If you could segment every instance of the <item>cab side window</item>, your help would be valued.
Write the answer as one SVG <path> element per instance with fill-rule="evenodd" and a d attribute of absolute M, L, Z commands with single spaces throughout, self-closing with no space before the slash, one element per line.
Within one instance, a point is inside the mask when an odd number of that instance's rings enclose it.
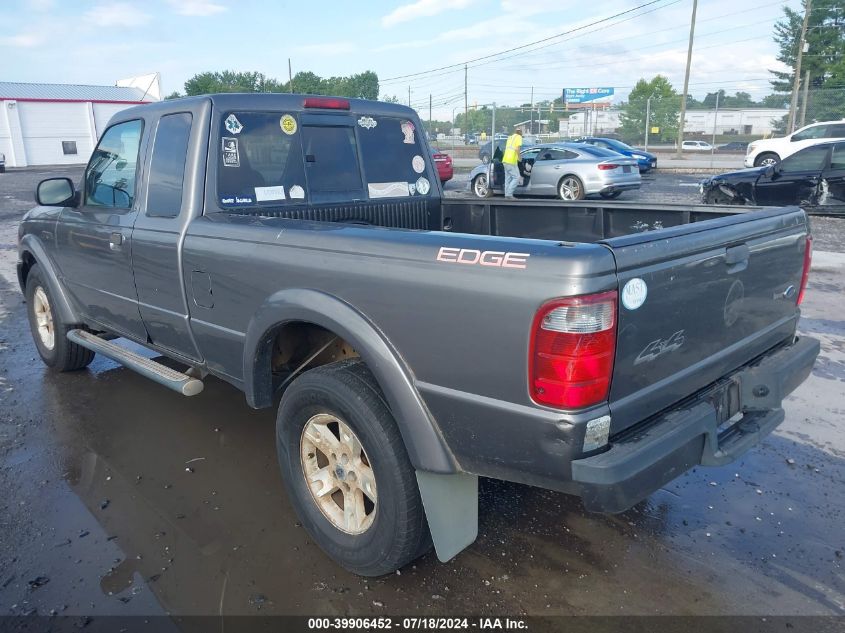
<path fill-rule="evenodd" d="M 179 215 L 181 208 L 186 158 L 191 128 L 192 116 L 189 112 L 163 116 L 158 123 L 151 161 L 146 214 L 151 217 L 165 217 L 174 218 Z"/>
<path fill-rule="evenodd" d="M 91 158 L 85 172 L 85 205 L 118 209 L 131 209 L 134 203 L 138 156 L 144 121 L 135 120 L 112 126 L 105 132 Z"/>
<path fill-rule="evenodd" d="M 845 124 L 836 124 L 827 126 L 826 138 L 845 138 Z"/>
<path fill-rule="evenodd" d="M 824 145 L 806 148 L 792 155 L 783 160 L 780 165 L 780 170 L 785 173 L 790 173 L 810 171 L 821 171 L 825 164 L 829 149 L 829 145 Z"/>
<path fill-rule="evenodd" d="M 824 125 L 820 125 L 811 127 L 801 132 L 794 134 L 791 138 L 792 141 L 801 141 L 827 137 L 828 136 L 827 131 L 828 126 Z"/>
<path fill-rule="evenodd" d="M 845 170 L 845 143 L 840 143 L 834 146 L 830 168 L 832 170 Z"/>

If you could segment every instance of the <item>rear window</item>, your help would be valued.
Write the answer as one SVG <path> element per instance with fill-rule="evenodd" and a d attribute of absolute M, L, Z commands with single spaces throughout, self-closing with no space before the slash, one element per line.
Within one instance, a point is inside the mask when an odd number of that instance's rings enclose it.
<path fill-rule="evenodd" d="M 357 144 L 353 127 L 342 126 L 305 126 L 302 131 L 306 165 L 308 187 L 311 195 L 316 201 L 351 199 L 359 199 L 363 197 L 363 187 L 357 155 Z"/>
<path fill-rule="evenodd" d="M 617 152 L 599 147 L 593 146 L 589 146 L 585 145 L 577 149 L 585 154 L 591 155 L 595 157 L 605 158 L 618 156 Z"/>
<path fill-rule="evenodd" d="M 306 198 L 306 184 L 301 141 L 301 134 L 295 113 L 275 112 L 227 112 L 220 119 L 218 141 L 213 149 L 218 155 L 218 202 L 222 207 L 273 206 L 303 203 Z"/>
<path fill-rule="evenodd" d="M 429 195 L 434 179 L 430 172 L 421 141 L 422 130 L 418 130 L 412 121 L 399 117 L 377 116 L 360 116 L 357 120 L 357 131 L 360 144 L 362 165 L 367 184 L 367 190 L 370 198 L 409 197 Z"/>

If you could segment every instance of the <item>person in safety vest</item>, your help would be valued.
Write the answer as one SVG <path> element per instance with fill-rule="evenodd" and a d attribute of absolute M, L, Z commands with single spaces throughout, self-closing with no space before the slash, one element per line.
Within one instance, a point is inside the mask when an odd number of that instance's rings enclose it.
<path fill-rule="evenodd" d="M 520 151 L 522 144 L 521 128 L 517 128 L 513 134 L 508 137 L 502 161 L 505 173 L 505 198 L 514 198 L 514 191 L 519 183 L 520 175 L 518 165 Z"/>

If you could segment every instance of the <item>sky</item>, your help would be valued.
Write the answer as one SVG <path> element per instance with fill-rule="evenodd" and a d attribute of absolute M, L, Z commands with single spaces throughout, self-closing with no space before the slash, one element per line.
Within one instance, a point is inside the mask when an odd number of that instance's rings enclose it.
<path fill-rule="evenodd" d="M 535 101 L 557 97 L 564 87 L 615 87 L 615 101 L 623 100 L 638 78 L 664 74 L 680 92 L 683 85 L 692 0 L 603 0 L 594 4 L 580 0 L 368 0 L 364 1 L 180 0 L 0 0 L 0 81 L 113 85 L 117 79 L 154 72 L 161 73 L 163 92 L 182 91 L 184 82 L 196 73 L 220 70 L 255 71 L 286 81 L 290 57 L 294 72 L 310 70 L 321 76 L 346 75 L 371 70 L 380 76 L 380 96 L 396 96 L 406 103 L 410 86 L 412 104 L 427 118 L 430 94 L 436 119 L 449 119 L 464 108 L 464 63 L 467 67 L 468 104 L 516 105 L 530 102 L 532 87 Z M 768 69 L 785 69 L 776 59 L 777 48 L 772 39 L 773 26 L 785 5 L 798 9 L 799 0 L 699 0 L 689 93 L 700 99 L 710 90 L 745 91 L 758 98 L 770 92 Z"/>

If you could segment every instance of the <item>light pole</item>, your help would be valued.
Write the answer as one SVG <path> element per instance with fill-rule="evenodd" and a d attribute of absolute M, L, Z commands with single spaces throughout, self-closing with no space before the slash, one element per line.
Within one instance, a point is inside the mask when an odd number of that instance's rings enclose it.
<path fill-rule="evenodd" d="M 650 104 L 652 99 L 655 98 L 655 93 L 652 93 L 647 99 L 646 107 L 645 128 L 645 143 L 644 150 L 648 152 L 648 148 L 650 125 L 650 115 L 651 111 Z"/>

